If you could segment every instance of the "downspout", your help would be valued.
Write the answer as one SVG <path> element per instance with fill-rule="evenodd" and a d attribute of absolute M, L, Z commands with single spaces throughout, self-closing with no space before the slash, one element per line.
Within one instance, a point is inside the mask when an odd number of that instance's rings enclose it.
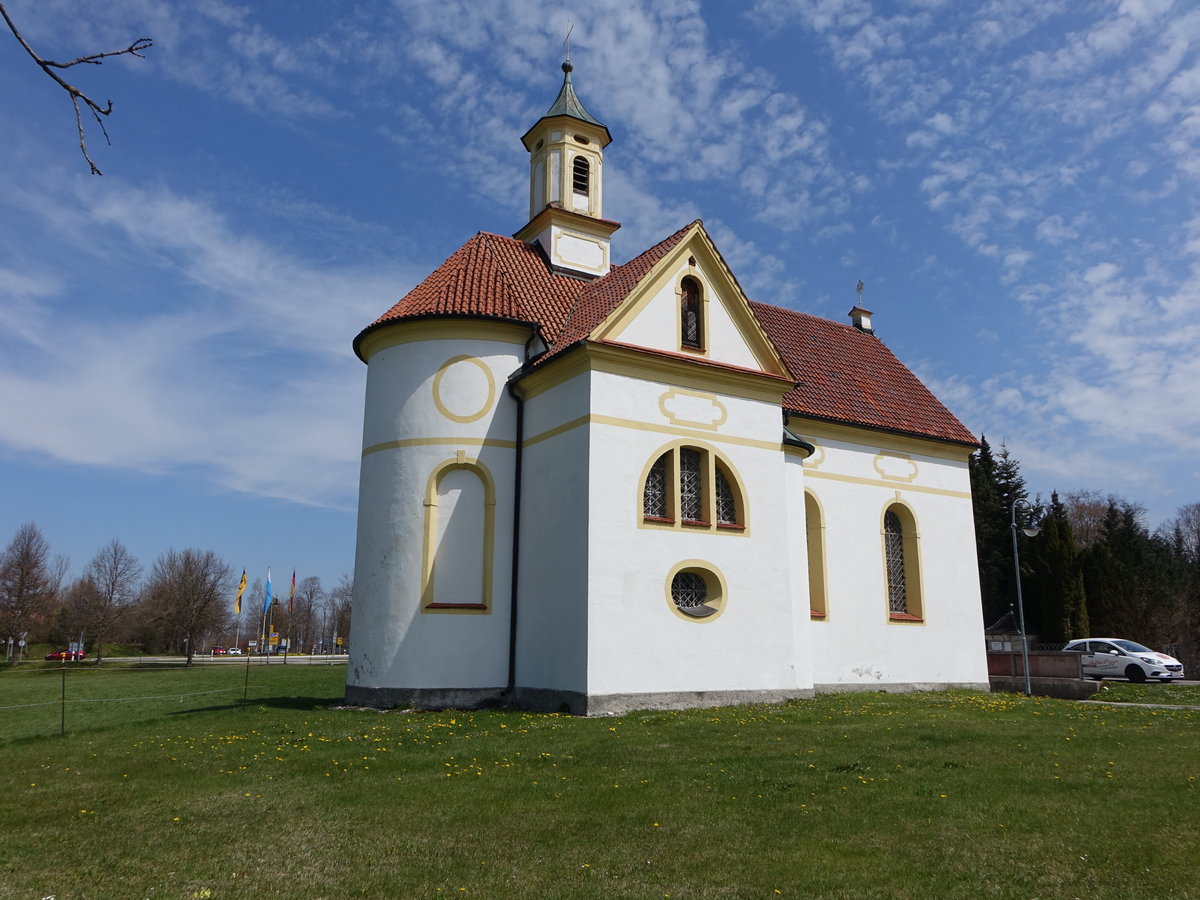
<path fill-rule="evenodd" d="M 509 628 L 507 680 L 505 692 L 508 702 L 512 703 L 515 693 L 516 654 L 518 615 L 519 566 L 520 552 L 524 414 L 524 399 L 515 387 L 515 379 L 509 379 L 506 390 L 516 403 L 515 449 L 514 456 L 514 486 Z M 538 336 L 535 329 L 525 346 L 525 360 L 516 375 L 522 374 L 530 358 L 530 346 Z"/>

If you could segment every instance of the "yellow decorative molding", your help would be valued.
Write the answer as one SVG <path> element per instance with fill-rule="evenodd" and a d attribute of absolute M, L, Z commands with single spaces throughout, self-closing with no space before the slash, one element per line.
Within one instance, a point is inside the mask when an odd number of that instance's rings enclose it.
<path fill-rule="evenodd" d="M 503 449 L 515 449 L 516 445 L 515 441 L 484 438 L 458 437 L 432 437 L 430 438 L 418 438 L 402 439 L 377 443 L 369 446 L 362 451 L 362 457 L 378 452 L 409 447 L 428 446 L 461 445 L 476 447 L 491 447 Z"/>
<path fill-rule="evenodd" d="M 702 225 L 697 222 L 670 252 L 656 263 L 623 303 L 607 317 L 591 334 L 595 339 L 616 340 L 634 318 L 668 285 L 673 283 L 676 288 L 684 275 L 690 275 L 701 282 L 703 298 L 713 293 L 728 311 L 731 321 L 765 373 L 790 377 L 786 366 L 750 309 L 748 300 Z M 697 259 L 697 265 L 690 265 L 689 259 Z M 710 313 L 706 310 L 706 321 Z"/>
<path fill-rule="evenodd" d="M 549 439 L 589 423 L 590 417 L 585 415 L 569 421 L 542 432 L 535 436 L 527 439 L 523 443 L 523 447 L 528 447 Z"/>
<path fill-rule="evenodd" d="M 596 371 L 627 376 L 644 381 L 655 381 L 699 391 L 707 391 L 780 405 L 784 393 L 791 389 L 792 384 L 769 373 L 761 373 L 750 370 L 706 365 L 681 356 L 666 355 L 636 347 L 593 342 L 589 342 L 580 348 L 590 357 L 591 368 Z"/>
<path fill-rule="evenodd" d="M 891 481 L 900 481 L 910 483 L 915 480 L 919 472 L 919 466 L 908 454 L 882 450 L 873 457 L 873 467 L 883 479 Z M 907 474 L 900 473 L 907 469 Z"/>
<path fill-rule="evenodd" d="M 725 577 L 718 567 L 707 561 L 698 559 L 687 559 L 675 564 L 668 573 L 665 582 L 665 597 L 668 608 L 677 617 L 693 624 L 707 624 L 719 619 L 725 610 L 728 598 L 728 587 Z M 702 618 L 690 616 L 680 610 L 674 601 L 671 590 L 673 581 L 676 575 L 685 571 L 695 572 L 704 579 L 708 594 L 705 604 L 717 610 L 712 614 Z"/>
<path fill-rule="evenodd" d="M 648 423 L 616 417 L 594 414 L 588 418 L 592 424 L 605 425 L 641 431 L 673 435 L 700 440 L 706 440 L 728 444 L 777 451 L 781 449 L 781 442 L 763 441 L 731 435 L 708 433 L 669 425 Z"/>
<path fill-rule="evenodd" d="M 492 586 L 494 555 L 496 491 L 494 479 L 488 468 L 476 459 L 467 458 L 465 451 L 459 450 L 453 458 L 447 459 L 434 467 L 427 481 L 424 502 L 421 603 L 421 612 L 435 614 L 490 614 L 492 605 Z M 484 528 L 481 564 L 482 568 L 481 596 L 479 602 L 447 603 L 440 604 L 435 602 L 437 515 L 440 482 L 446 473 L 458 469 L 472 471 L 480 480 L 484 489 Z"/>
<path fill-rule="evenodd" d="M 728 410 L 713 394 L 674 387 L 659 397 L 659 409 L 672 425 L 679 425 L 712 430 L 716 430 L 728 420 Z M 696 415 L 708 411 L 711 415 Z M 691 413 L 691 419 L 683 413 Z"/>
<path fill-rule="evenodd" d="M 530 336 L 531 327 L 492 320 L 447 317 L 435 319 L 402 319 L 382 326 L 364 337 L 358 347 L 362 359 L 369 361 L 375 353 L 388 348 L 412 342 L 443 340 L 459 342 L 467 340 L 476 340 L 515 344 L 523 346 Z"/>
<path fill-rule="evenodd" d="M 689 429 L 665 424 L 648 423 L 617 417 L 595 414 L 590 414 L 573 419 L 524 440 L 523 446 L 527 447 L 584 425 L 602 425 L 646 432 L 664 434 L 689 439 L 693 442 L 706 440 L 725 444 L 777 451 L 781 449 L 780 443 L 753 439 Z"/>
<path fill-rule="evenodd" d="M 789 426 L 797 435 L 810 442 L 815 438 L 852 444 L 862 447 L 873 447 L 881 450 L 915 454 L 965 463 L 973 452 L 972 448 L 931 438 L 892 434 L 879 429 L 837 424 L 808 418 L 794 413 L 787 413 Z"/>
<path fill-rule="evenodd" d="M 487 364 L 476 357 L 461 355 L 449 359 L 439 367 L 432 384 L 432 393 L 435 406 L 444 417 L 461 424 L 471 423 L 484 417 L 493 407 L 496 395 L 496 385 L 494 376 Z M 450 411 L 441 395 L 441 385 L 446 374 L 455 366 L 471 365 L 479 369 L 484 375 L 487 387 L 487 395 L 480 408 L 472 413 L 455 413 Z"/>
<path fill-rule="evenodd" d="M 884 481 L 869 478 L 817 471 L 806 471 L 806 476 L 812 478 L 891 489 L 895 486 Z M 969 500 L 971 496 L 970 492 L 930 487 L 910 483 L 905 489 L 906 492 L 922 493 Z"/>

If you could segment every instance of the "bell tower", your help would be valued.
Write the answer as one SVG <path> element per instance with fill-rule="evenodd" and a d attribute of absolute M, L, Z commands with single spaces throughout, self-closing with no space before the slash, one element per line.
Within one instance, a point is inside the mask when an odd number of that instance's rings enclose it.
<path fill-rule="evenodd" d="M 611 235 L 620 225 L 602 217 L 603 150 L 612 140 L 609 130 L 586 110 L 576 95 L 571 76 L 573 68 L 569 55 L 562 65 L 564 80 L 558 96 L 550 108 L 521 138 L 530 156 L 530 220 L 514 237 L 525 242 L 539 244 L 555 271 L 587 279 L 598 277 L 610 271 L 609 246 Z"/>

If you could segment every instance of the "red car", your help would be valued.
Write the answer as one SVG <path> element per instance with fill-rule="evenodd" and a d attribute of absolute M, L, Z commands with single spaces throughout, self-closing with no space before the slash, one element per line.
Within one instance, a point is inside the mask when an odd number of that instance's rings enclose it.
<path fill-rule="evenodd" d="M 227 653 L 226 648 L 219 646 L 215 646 L 211 648 L 211 655 L 215 656 L 220 655 L 226 655 Z"/>
<path fill-rule="evenodd" d="M 86 653 L 82 651 L 73 651 L 64 649 L 59 651 L 51 652 L 45 656 L 45 660 L 49 661 L 70 660 L 81 660 L 86 657 Z"/>

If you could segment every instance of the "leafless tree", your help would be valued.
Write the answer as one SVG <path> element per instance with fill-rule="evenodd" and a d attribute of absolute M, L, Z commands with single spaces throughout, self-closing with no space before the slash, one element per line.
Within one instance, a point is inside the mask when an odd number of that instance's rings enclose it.
<path fill-rule="evenodd" d="M 1103 537 L 1104 524 L 1110 507 L 1114 506 L 1132 511 L 1140 519 L 1146 512 L 1142 505 L 1129 502 L 1112 493 L 1106 495 L 1094 490 L 1080 490 L 1063 495 L 1063 502 L 1077 545 L 1082 549 L 1086 549 Z"/>
<path fill-rule="evenodd" d="M 13 539 L 0 556 L 0 635 L 17 640 L 23 639 L 35 625 L 43 623 L 52 611 L 59 591 L 66 562 L 62 559 L 51 560 L 49 545 L 35 523 L 28 523 L 20 527 Z"/>
<path fill-rule="evenodd" d="M 1177 531 L 1182 542 L 1182 549 L 1187 559 L 1194 564 L 1200 564 L 1200 503 L 1193 503 L 1178 508 L 1175 519 L 1165 523 L 1161 531 L 1168 538 Z"/>
<path fill-rule="evenodd" d="M 124 49 L 85 55 L 66 62 L 59 62 L 45 59 L 34 50 L 18 29 L 2 3 L 0 3 L 0 13 L 10 31 L 33 60 L 49 77 L 68 93 L 74 109 L 80 149 L 94 176 L 103 174 L 88 154 L 81 104 L 88 110 L 99 126 L 107 142 L 111 143 L 102 117 L 111 115 L 114 102 L 110 99 L 102 105 L 60 76 L 57 72 L 79 65 L 101 65 L 106 58 L 129 55 L 145 59 L 142 52 L 153 46 L 151 38 L 139 38 Z"/>
<path fill-rule="evenodd" d="M 104 639 L 136 599 L 143 567 L 118 539 L 114 539 L 97 553 L 87 565 L 79 582 L 80 624 L 93 638 L 94 654 L 98 665 L 102 662 Z"/>
<path fill-rule="evenodd" d="M 167 640 L 172 643 L 183 644 L 187 655 L 187 664 L 191 665 L 197 646 L 222 630 L 226 623 L 227 601 L 233 591 L 233 573 L 229 566 L 211 551 L 189 549 L 179 552 L 172 549 L 162 554 L 153 566 L 144 596 L 144 604 L 156 617 Z"/>
<path fill-rule="evenodd" d="M 353 578 L 349 575 L 343 575 L 338 585 L 330 591 L 328 597 L 329 619 L 329 630 L 332 638 L 343 637 L 343 647 L 348 646 L 349 632 L 352 612 L 353 594 Z M 335 644 L 331 649 L 335 652 L 339 649 Z"/>
<path fill-rule="evenodd" d="M 296 646 L 305 651 L 313 641 L 316 632 L 315 623 L 317 614 L 326 596 L 319 577 L 309 576 L 300 581 L 293 599 L 289 620 L 290 633 L 296 642 Z"/>

